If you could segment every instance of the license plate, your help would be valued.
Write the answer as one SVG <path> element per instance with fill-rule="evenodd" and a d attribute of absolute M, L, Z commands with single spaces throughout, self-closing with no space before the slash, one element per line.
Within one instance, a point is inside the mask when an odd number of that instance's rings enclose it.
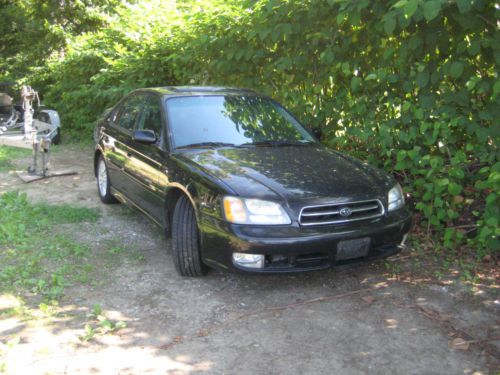
<path fill-rule="evenodd" d="M 337 253 L 336 260 L 343 260 L 352 259 L 360 257 L 366 256 L 369 250 L 371 240 L 367 237 L 353 240 L 340 241 L 337 245 Z"/>

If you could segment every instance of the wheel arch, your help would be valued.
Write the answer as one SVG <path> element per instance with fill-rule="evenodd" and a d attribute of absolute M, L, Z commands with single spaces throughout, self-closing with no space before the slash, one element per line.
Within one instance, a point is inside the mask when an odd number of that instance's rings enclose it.
<path fill-rule="evenodd" d="M 50 124 L 56 126 L 54 127 L 60 128 L 61 126 L 60 116 L 59 115 L 57 111 L 48 109 L 45 109 L 40 111 L 40 114 L 46 114 L 49 118 Z"/>
<path fill-rule="evenodd" d="M 172 220 L 175 207 L 180 197 L 185 196 L 190 202 L 194 210 L 198 227 L 200 222 L 199 217 L 199 213 L 196 207 L 194 192 L 190 192 L 189 186 L 187 187 L 180 184 L 172 184 L 169 188 L 165 198 L 164 206 L 165 210 L 165 232 L 167 237 L 171 238 L 172 226 Z"/>

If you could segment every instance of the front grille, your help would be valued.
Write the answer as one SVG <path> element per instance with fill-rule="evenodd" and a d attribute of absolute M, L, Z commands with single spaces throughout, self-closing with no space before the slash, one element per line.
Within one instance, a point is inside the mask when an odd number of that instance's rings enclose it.
<path fill-rule="evenodd" d="M 302 226 L 307 226 L 346 223 L 356 221 L 372 219 L 382 216 L 384 213 L 384 208 L 382 204 L 379 200 L 370 200 L 368 201 L 339 203 L 316 206 L 310 206 L 304 207 L 301 211 L 299 221 Z"/>

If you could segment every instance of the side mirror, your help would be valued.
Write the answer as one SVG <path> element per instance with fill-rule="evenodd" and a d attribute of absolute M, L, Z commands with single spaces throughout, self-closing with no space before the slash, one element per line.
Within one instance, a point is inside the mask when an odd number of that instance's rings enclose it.
<path fill-rule="evenodd" d="M 151 130 L 135 130 L 133 133 L 133 140 L 139 143 L 148 144 L 153 144 L 157 142 L 157 138 L 155 132 Z"/>

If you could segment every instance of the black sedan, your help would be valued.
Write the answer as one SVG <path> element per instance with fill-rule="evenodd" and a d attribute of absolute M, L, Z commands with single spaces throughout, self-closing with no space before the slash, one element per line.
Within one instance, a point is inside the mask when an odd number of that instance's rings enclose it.
<path fill-rule="evenodd" d="M 178 273 L 187 276 L 200 276 L 206 273 L 207 267 L 265 273 L 293 272 L 323 269 L 347 262 L 384 257 L 397 253 L 411 223 L 401 187 L 387 174 L 355 159 L 325 147 L 284 108 L 272 99 L 247 90 L 218 87 L 165 87 L 135 90 L 102 116 L 95 129 L 95 172 L 100 198 L 105 203 L 124 202 L 138 209 L 163 228 L 172 239 L 173 260 Z"/>

